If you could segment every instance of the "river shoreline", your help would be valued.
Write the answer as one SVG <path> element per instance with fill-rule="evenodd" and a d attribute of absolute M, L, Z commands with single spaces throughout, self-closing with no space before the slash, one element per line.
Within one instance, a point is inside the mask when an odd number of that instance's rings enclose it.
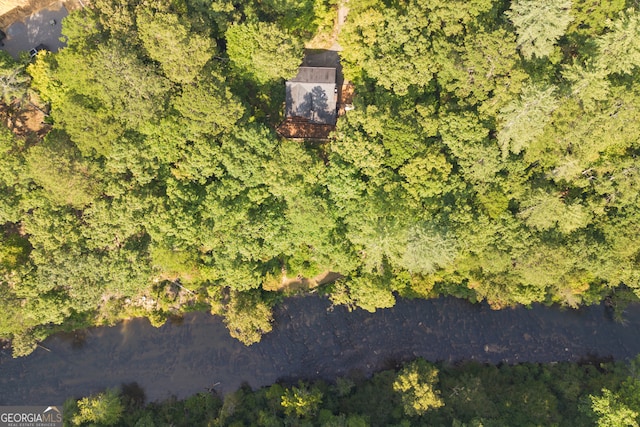
<path fill-rule="evenodd" d="M 179 322 L 168 323 L 159 328 L 152 327 L 146 319 L 132 319 L 112 327 L 90 328 L 83 333 L 57 334 L 49 338 L 30 356 L 14 360 L 6 350 L 0 356 L 0 405 L 60 404 L 69 396 L 85 396 L 107 388 L 135 382 L 144 389 L 148 401 L 162 400 L 174 395 L 181 398 L 212 388 L 223 394 L 234 391 L 244 382 L 257 388 L 280 380 L 315 379 L 331 380 L 355 372 L 368 375 L 418 357 L 433 361 L 454 362 L 468 360 L 494 364 L 502 363 L 575 361 L 597 357 L 625 361 L 640 353 L 640 306 L 635 304 L 628 308 L 624 324 L 613 322 L 607 308 L 603 305 L 571 309 L 550 308 L 536 305 L 529 309 L 523 307 L 494 311 L 485 304 L 474 304 L 454 298 L 441 298 L 433 300 L 399 300 L 394 308 L 369 313 L 361 310 L 349 312 L 342 307 L 332 308 L 329 300 L 315 296 L 286 298 L 276 307 L 274 330 L 259 343 L 247 347 L 230 337 L 221 319 L 205 313 L 189 313 Z"/>

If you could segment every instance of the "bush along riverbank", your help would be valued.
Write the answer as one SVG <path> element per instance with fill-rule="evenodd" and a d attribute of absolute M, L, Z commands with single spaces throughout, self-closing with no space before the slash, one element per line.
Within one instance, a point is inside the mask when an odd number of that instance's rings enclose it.
<path fill-rule="evenodd" d="M 638 375 L 638 359 L 628 364 L 596 360 L 586 360 L 580 363 L 501 365 L 497 366 L 468 363 L 456 365 L 434 364 L 418 359 L 393 369 L 379 372 L 368 379 L 355 373 L 331 383 L 299 381 L 293 384 L 274 384 L 255 391 L 246 386 L 224 396 L 218 395 L 214 388 L 183 400 L 170 399 L 162 402 L 145 403 L 144 391 L 135 384 L 124 385 L 119 389 L 111 389 L 92 396 L 66 400 L 63 416 L 69 425 L 99 425 L 145 426 L 168 425 L 189 427 L 198 426 L 378 426 L 382 427 L 397 426 L 540 426 L 637 426 L 640 419 L 640 379 Z"/>

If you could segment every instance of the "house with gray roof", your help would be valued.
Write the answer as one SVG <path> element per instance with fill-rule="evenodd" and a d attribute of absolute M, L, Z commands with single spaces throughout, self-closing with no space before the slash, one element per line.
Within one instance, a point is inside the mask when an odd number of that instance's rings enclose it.
<path fill-rule="evenodd" d="M 300 67 L 297 76 L 286 82 L 286 109 L 285 114 L 287 119 L 292 119 L 306 122 L 311 124 L 335 126 L 337 117 L 337 99 L 336 68 L 320 67 Z"/>

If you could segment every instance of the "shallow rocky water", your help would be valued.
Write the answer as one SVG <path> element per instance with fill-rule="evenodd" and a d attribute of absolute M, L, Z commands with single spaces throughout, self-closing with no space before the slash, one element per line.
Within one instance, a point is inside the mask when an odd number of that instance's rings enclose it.
<path fill-rule="evenodd" d="M 612 357 L 617 360 L 629 359 L 640 353 L 640 305 L 630 306 L 625 315 L 625 323 L 614 323 L 604 306 L 585 307 L 578 310 L 541 307 L 509 309 L 494 311 L 484 304 L 473 304 L 453 298 L 430 300 L 399 300 L 394 308 L 371 313 L 359 310 L 349 313 L 342 307 L 331 308 L 327 299 L 312 296 L 287 299 L 276 309 L 274 331 L 263 338 L 262 342 L 246 347 L 229 336 L 221 320 L 205 313 L 190 313 L 182 321 L 154 329 L 146 319 L 134 319 L 112 327 L 94 328 L 74 334 L 59 334 L 48 339 L 30 356 L 13 360 L 7 350 L 0 355 L 0 405 L 45 405 L 60 404 L 69 396 L 84 396 L 107 388 L 135 382 L 143 388 L 148 401 L 163 399 L 174 395 L 181 398 L 211 388 L 223 393 L 235 390 L 244 382 L 256 387 L 283 380 L 324 378 L 328 380 L 357 371 L 367 375 L 419 356 L 432 361 L 476 360 L 491 363 L 574 361 L 591 357 Z"/>

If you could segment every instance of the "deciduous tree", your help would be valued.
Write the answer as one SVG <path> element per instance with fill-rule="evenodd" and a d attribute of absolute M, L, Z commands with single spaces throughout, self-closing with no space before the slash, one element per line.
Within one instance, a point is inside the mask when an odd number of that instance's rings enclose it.
<path fill-rule="evenodd" d="M 306 417 L 313 416 L 317 411 L 322 401 L 323 393 L 317 387 L 310 387 L 302 383 L 300 383 L 298 387 L 286 388 L 281 398 L 281 404 L 284 409 L 286 414 L 290 415 L 294 415 L 298 417 Z"/>
<path fill-rule="evenodd" d="M 182 126 L 190 131 L 191 137 L 197 138 L 203 135 L 218 135 L 231 129 L 244 113 L 244 109 L 238 98 L 233 95 L 220 76 L 213 75 L 196 83 L 184 87 L 179 95 L 172 102 L 174 108 L 182 115 L 178 120 Z"/>
<path fill-rule="evenodd" d="M 259 342 L 263 334 L 270 332 L 272 328 L 273 315 L 271 305 L 261 298 L 260 291 L 237 292 L 233 291 L 230 296 L 230 299 L 224 312 L 224 319 L 231 336 L 239 340 L 246 345 L 250 345 Z"/>
<path fill-rule="evenodd" d="M 215 53 L 216 42 L 206 34 L 202 34 L 195 31 L 187 20 L 173 13 L 154 12 L 148 9 L 140 8 L 137 14 L 136 22 L 140 39 L 150 58 L 160 63 L 165 76 L 175 83 L 189 83 L 195 80 L 205 65 Z"/>
<path fill-rule="evenodd" d="M 404 412 L 410 416 L 419 416 L 432 409 L 436 409 L 443 406 L 444 402 L 440 397 L 440 392 L 437 388 L 438 382 L 438 370 L 423 359 L 419 359 L 410 363 L 401 370 L 393 383 L 393 387 L 395 391 L 401 394 Z"/>
<path fill-rule="evenodd" d="M 256 80 L 261 85 L 273 80 L 294 78 L 302 61 L 303 47 L 300 38 L 281 29 L 274 23 L 257 22 L 259 23 L 242 23 L 229 26 L 225 34 L 227 45 L 227 53 L 233 66 L 239 74 L 244 75 Z"/>
<path fill-rule="evenodd" d="M 117 424 L 120 420 L 124 409 L 119 395 L 117 390 L 109 389 L 104 392 L 98 394 L 92 397 L 87 397 L 83 398 L 77 402 L 78 412 L 72 416 L 71 422 L 75 425 L 82 425 L 86 423 L 95 423 L 108 426 Z"/>

